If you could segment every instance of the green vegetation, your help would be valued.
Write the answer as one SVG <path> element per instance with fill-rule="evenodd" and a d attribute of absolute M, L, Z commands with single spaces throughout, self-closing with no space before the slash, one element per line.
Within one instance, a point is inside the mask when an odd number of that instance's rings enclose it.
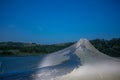
<path fill-rule="evenodd" d="M 57 44 L 49 45 L 43 45 L 32 43 L 27 43 L 13 42 L 1 42 L 0 45 L 0 56 L 19 56 L 34 55 L 47 54 L 53 52 L 63 49 L 73 44 L 72 42 L 68 43 Z"/>
<path fill-rule="evenodd" d="M 94 46 L 95 47 L 100 51 L 110 56 L 115 57 L 120 57 L 120 38 L 114 38 L 110 40 L 98 39 L 92 40 L 90 41 Z"/>
<path fill-rule="evenodd" d="M 75 43 L 75 42 L 64 43 L 60 44 L 47 45 L 43 45 L 32 43 L 28 43 L 12 42 L 0 42 L 0 56 L 20 56 L 35 55 L 46 54 L 54 52 L 65 48 Z M 110 40 L 98 39 L 90 40 L 90 41 L 93 45 L 94 46 L 100 51 L 110 56 L 116 57 L 120 57 L 120 38 L 115 38 Z"/>

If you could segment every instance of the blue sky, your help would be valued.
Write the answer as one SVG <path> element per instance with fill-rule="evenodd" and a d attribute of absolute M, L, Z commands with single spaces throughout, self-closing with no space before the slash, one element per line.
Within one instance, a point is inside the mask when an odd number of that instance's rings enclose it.
<path fill-rule="evenodd" d="M 100 38 L 105 39 L 109 39 L 117 37 L 120 37 L 120 1 L 118 0 L 0 0 L 0 41 L 13 41 L 28 42 L 32 42 L 46 44 L 58 43 L 65 42 L 76 41 L 80 39 L 81 38 L 93 39 Z"/>

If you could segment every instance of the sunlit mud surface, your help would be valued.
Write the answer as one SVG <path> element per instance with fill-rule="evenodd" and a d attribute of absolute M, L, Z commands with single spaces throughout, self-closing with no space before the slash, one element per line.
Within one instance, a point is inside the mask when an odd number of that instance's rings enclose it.
<path fill-rule="evenodd" d="M 78 41 L 78 42 L 71 46 L 67 48 L 50 54 L 42 56 L 21 57 L 0 57 L 0 80 L 120 80 L 120 60 L 108 56 L 100 52 L 95 48 L 92 45 L 89 41 L 85 39 L 82 39 Z"/>

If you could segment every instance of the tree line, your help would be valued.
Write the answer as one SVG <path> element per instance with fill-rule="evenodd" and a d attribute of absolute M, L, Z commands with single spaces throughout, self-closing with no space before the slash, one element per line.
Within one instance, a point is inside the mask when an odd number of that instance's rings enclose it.
<path fill-rule="evenodd" d="M 15 56 L 34 55 L 46 54 L 54 52 L 65 48 L 75 43 L 76 42 L 71 42 L 59 44 L 45 45 L 38 44 L 34 43 L 29 43 L 13 42 L 0 42 L 0 56 Z M 99 50 L 100 51 L 110 56 L 116 57 L 120 57 L 120 38 L 114 38 L 110 40 L 101 39 L 97 39 L 91 40 L 90 41 L 93 45 L 93 46 Z"/>
<path fill-rule="evenodd" d="M 13 56 L 14 54 L 14 56 L 29 55 L 33 55 L 46 54 L 54 52 L 65 48 L 73 44 L 73 42 L 59 44 L 45 45 L 38 44 L 32 43 L 26 43 L 12 42 L 1 42 L 0 45 L 0 55 L 3 56 Z"/>
<path fill-rule="evenodd" d="M 99 39 L 91 40 L 90 41 L 94 46 L 96 48 L 100 51 L 110 56 L 116 57 L 120 57 L 120 38 L 114 38 L 110 40 Z"/>

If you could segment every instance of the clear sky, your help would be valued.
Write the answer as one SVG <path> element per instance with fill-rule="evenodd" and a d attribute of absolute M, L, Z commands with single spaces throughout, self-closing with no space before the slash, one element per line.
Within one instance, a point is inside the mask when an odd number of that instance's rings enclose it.
<path fill-rule="evenodd" d="M 108 39 L 120 37 L 120 0 L 0 0 L 0 41 L 11 41 L 30 42 L 41 43 L 46 44 L 57 43 L 75 41 L 79 40 L 81 38 L 93 39 L 98 38 Z"/>

